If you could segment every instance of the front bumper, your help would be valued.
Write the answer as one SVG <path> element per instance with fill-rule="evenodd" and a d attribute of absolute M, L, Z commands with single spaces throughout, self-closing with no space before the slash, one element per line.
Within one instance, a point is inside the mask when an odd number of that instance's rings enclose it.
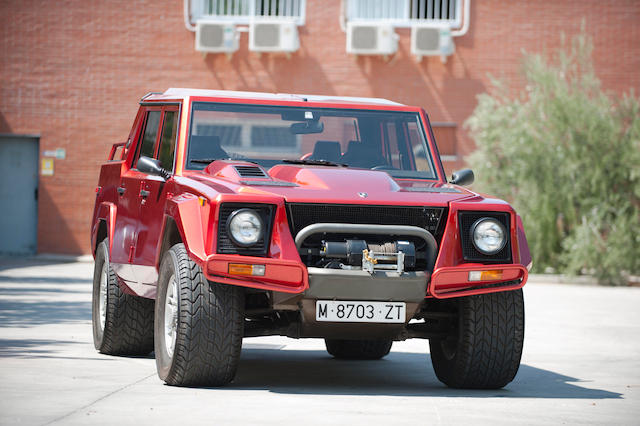
<path fill-rule="evenodd" d="M 202 268 L 208 280 L 228 284 L 287 293 L 300 293 L 308 288 L 308 275 L 306 266 L 301 261 L 249 256 L 215 254 L 208 257 Z M 265 265 L 265 275 L 259 276 L 229 275 L 229 264 Z"/>
<path fill-rule="evenodd" d="M 421 301 L 426 297 L 447 298 L 518 289 L 524 285 L 528 276 L 527 268 L 520 264 L 468 264 L 437 268 L 431 275 L 423 270 L 399 273 L 388 271 L 376 271 L 372 274 L 361 270 L 347 270 L 307 267 L 299 261 L 257 257 L 230 255 L 213 255 L 208 257 L 203 267 L 207 280 L 234 285 L 299 295 L 312 299 L 376 300 L 403 301 Z M 229 263 L 265 265 L 265 276 L 233 276 L 228 273 Z M 499 280 L 479 281 L 469 281 L 469 271 L 494 271 L 501 271 L 502 276 Z"/>
<path fill-rule="evenodd" d="M 491 265 L 479 264 L 465 264 L 452 267 L 442 267 L 435 270 L 428 286 L 428 294 L 436 298 L 448 298 L 465 296 L 502 291 L 518 289 L 525 285 L 528 275 L 528 271 L 526 267 L 520 264 L 495 264 Z M 485 271 L 501 271 L 501 275 L 500 279 L 477 281 L 471 281 L 469 278 L 469 272 L 482 272 Z"/>
<path fill-rule="evenodd" d="M 309 267 L 308 271 L 309 275 L 309 288 L 304 294 L 305 298 L 313 299 L 391 301 L 419 302 L 424 299 L 427 288 L 428 273 L 421 271 L 399 273 L 387 271 L 376 271 L 372 274 L 362 270 L 351 270 L 316 268 Z"/>

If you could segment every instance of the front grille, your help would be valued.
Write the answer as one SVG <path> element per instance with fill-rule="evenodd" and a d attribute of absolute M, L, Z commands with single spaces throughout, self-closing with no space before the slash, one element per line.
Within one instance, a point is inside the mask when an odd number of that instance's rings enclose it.
<path fill-rule="evenodd" d="M 477 261 L 485 263 L 511 263 L 510 227 L 510 217 L 509 213 L 501 212 L 488 212 L 484 211 L 468 212 L 459 212 L 460 236 L 462 246 L 463 258 L 467 261 Z M 494 218 L 503 224 L 507 232 L 507 242 L 504 248 L 494 255 L 487 255 L 480 252 L 475 248 L 472 242 L 471 229 L 472 225 L 479 219 L 484 217 Z"/>
<path fill-rule="evenodd" d="M 379 224 L 384 225 L 401 225 L 418 226 L 431 232 L 439 243 L 444 228 L 441 219 L 445 209 L 441 207 L 421 207 L 356 205 L 320 204 L 294 203 L 287 206 L 291 230 L 294 238 L 300 230 L 309 225 L 317 223 Z"/>
<path fill-rule="evenodd" d="M 439 49 L 440 39 L 440 28 L 417 28 L 413 30 L 416 31 L 416 44 L 417 48 L 421 50 L 434 51 Z"/>
<path fill-rule="evenodd" d="M 263 47 L 277 47 L 280 43 L 280 32 L 278 24 L 264 23 L 262 24 L 255 24 L 254 29 L 255 33 L 253 38 L 256 46 Z"/>
<path fill-rule="evenodd" d="M 224 28 L 220 25 L 216 24 L 212 25 L 202 24 L 200 27 L 200 40 L 202 45 L 208 47 L 213 47 L 215 48 L 223 45 L 224 37 Z"/>
<path fill-rule="evenodd" d="M 355 26 L 352 31 L 352 44 L 354 48 L 359 49 L 375 49 L 377 42 L 377 28 L 373 26 Z"/>
<path fill-rule="evenodd" d="M 223 254 L 236 254 L 263 257 L 267 255 L 270 240 L 273 217 L 274 205 L 258 204 L 230 203 L 223 203 L 220 207 L 217 240 L 217 252 Z M 240 247 L 235 245 L 227 233 L 227 221 L 230 215 L 235 211 L 244 208 L 249 208 L 254 210 L 261 216 L 265 229 L 262 237 L 254 246 L 248 247 Z"/>

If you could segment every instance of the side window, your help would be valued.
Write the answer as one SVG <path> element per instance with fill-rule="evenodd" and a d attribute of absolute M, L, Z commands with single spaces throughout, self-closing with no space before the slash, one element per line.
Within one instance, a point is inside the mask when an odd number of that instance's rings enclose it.
<path fill-rule="evenodd" d="M 177 111 L 165 111 L 164 120 L 158 158 L 163 168 L 169 170 L 173 170 L 173 165 L 175 148 L 177 127 Z"/>
<path fill-rule="evenodd" d="M 137 165 L 137 159 L 141 156 L 153 157 L 155 152 L 154 149 L 160 121 L 161 111 L 150 111 L 147 116 L 147 121 L 138 153 L 135 161 Z"/>

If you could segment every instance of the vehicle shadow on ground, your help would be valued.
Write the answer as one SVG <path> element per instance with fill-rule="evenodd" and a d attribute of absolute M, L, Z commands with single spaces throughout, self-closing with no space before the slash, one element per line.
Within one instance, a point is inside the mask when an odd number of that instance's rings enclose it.
<path fill-rule="evenodd" d="M 350 361 L 333 359 L 324 351 L 249 349 L 243 349 L 237 376 L 229 388 L 243 390 L 268 390 L 272 392 L 288 394 L 412 396 L 517 398 L 620 399 L 622 394 L 603 390 L 586 388 L 575 384 L 585 381 L 550 371 L 522 364 L 515 380 L 504 389 L 487 391 L 483 390 L 465 390 L 451 389 L 440 383 L 434 373 L 429 354 L 391 352 L 384 360 L 368 361 Z"/>

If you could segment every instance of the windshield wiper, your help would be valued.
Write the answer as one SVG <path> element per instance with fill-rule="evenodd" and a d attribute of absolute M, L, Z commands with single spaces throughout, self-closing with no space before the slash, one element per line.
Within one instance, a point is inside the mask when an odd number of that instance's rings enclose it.
<path fill-rule="evenodd" d="M 201 164 L 208 164 L 214 161 L 219 160 L 232 160 L 245 162 L 249 163 L 258 164 L 257 162 L 245 159 L 243 159 L 227 157 L 228 158 L 216 158 L 194 159 L 189 159 L 189 162 Z"/>
<path fill-rule="evenodd" d="M 190 159 L 189 162 L 195 163 L 208 164 L 212 162 L 221 159 Z"/>
<path fill-rule="evenodd" d="M 313 165 L 329 166 L 336 167 L 347 167 L 347 164 L 335 163 L 330 161 L 324 160 L 299 159 L 298 159 L 284 159 L 280 162 L 290 164 Z"/>

